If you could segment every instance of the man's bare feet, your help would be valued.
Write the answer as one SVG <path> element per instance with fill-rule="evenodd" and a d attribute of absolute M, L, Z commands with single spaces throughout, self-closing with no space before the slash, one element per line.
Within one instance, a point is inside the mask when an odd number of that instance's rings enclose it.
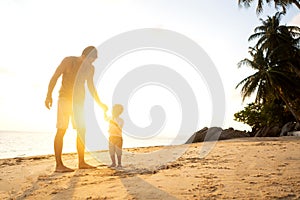
<path fill-rule="evenodd" d="M 71 172 L 75 171 L 74 170 L 65 166 L 57 166 L 55 170 L 55 172 L 62 173 Z"/>
<path fill-rule="evenodd" d="M 80 163 L 78 168 L 81 169 L 94 169 L 97 167 L 93 166 L 92 166 L 86 163 Z"/>

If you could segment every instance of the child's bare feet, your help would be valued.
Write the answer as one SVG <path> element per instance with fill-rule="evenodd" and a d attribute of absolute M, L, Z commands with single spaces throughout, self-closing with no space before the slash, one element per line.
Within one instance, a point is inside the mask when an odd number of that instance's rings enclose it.
<path fill-rule="evenodd" d="M 111 168 L 116 167 L 116 163 L 115 165 L 114 163 L 110 165 L 109 168 Z"/>
<path fill-rule="evenodd" d="M 55 172 L 62 173 L 69 172 L 73 172 L 74 170 L 65 166 L 57 166 L 55 170 Z"/>
<path fill-rule="evenodd" d="M 120 163 L 117 167 L 117 168 L 121 169 L 123 167 Z"/>

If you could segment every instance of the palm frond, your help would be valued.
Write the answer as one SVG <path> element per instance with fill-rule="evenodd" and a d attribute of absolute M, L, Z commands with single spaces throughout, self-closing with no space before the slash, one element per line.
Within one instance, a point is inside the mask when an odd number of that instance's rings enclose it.
<path fill-rule="evenodd" d="M 250 7 L 250 4 L 254 1 L 252 0 L 238 0 L 238 5 L 240 5 L 240 7 L 243 3 L 243 6 L 248 7 L 246 8 Z"/>
<path fill-rule="evenodd" d="M 251 35 L 248 39 L 249 42 L 258 38 L 260 38 L 264 36 L 266 34 L 263 32 L 257 32 L 259 33 L 255 33 Z"/>
<path fill-rule="evenodd" d="M 256 27 L 254 30 L 255 33 L 260 32 L 266 32 L 267 28 L 265 25 L 261 25 L 261 26 Z M 260 19 L 262 22 L 263 24 L 264 20 L 262 19 Z"/>

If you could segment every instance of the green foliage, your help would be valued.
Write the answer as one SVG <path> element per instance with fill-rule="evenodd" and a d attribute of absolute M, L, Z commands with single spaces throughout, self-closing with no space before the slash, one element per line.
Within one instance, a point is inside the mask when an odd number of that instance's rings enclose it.
<path fill-rule="evenodd" d="M 241 122 L 248 125 L 252 128 L 252 132 L 254 132 L 259 129 L 265 126 L 270 126 L 277 125 L 280 127 L 284 125 L 286 123 L 290 121 L 293 121 L 293 116 L 286 107 L 284 103 L 284 102 L 281 101 L 277 99 L 267 103 L 262 104 L 256 103 L 250 103 L 244 108 L 245 109 L 234 114 L 234 120 Z"/>
<path fill-rule="evenodd" d="M 252 128 L 252 131 L 263 126 L 263 124 L 264 120 L 262 120 L 261 111 L 261 107 L 259 104 L 253 103 L 251 103 L 244 107 L 244 110 L 238 112 L 234 114 L 234 120 L 241 122 L 248 125 Z"/>

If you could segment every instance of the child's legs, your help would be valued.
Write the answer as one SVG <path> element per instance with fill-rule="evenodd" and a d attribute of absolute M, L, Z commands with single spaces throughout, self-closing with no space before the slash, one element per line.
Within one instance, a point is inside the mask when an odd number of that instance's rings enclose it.
<path fill-rule="evenodd" d="M 120 137 L 119 136 L 116 140 L 115 146 L 115 150 L 117 155 L 118 163 L 118 165 L 122 165 L 121 164 L 122 151 L 123 139 Z"/>
<path fill-rule="evenodd" d="M 122 156 L 123 155 L 119 155 L 117 154 L 118 165 L 121 166 L 122 164 L 121 160 Z"/>
<path fill-rule="evenodd" d="M 122 151 L 123 140 L 122 137 L 115 137 L 113 136 L 109 138 L 109 142 L 110 154 L 113 164 L 115 164 L 115 154 L 117 154 L 118 164 L 119 165 L 121 165 L 121 161 Z"/>
<path fill-rule="evenodd" d="M 116 163 L 115 159 L 115 155 L 116 151 L 115 146 L 113 143 L 113 140 L 112 142 L 110 137 L 109 142 L 109 152 L 112 163 L 112 165 L 115 165 Z"/>

